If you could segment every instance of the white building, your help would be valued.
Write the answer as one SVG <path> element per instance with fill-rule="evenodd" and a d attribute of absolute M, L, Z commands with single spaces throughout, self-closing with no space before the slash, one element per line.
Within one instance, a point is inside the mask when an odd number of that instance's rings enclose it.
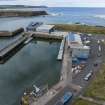
<path fill-rule="evenodd" d="M 86 59 L 89 57 L 90 47 L 88 46 L 84 46 L 82 43 L 81 36 L 77 34 L 71 33 L 68 35 L 68 48 L 69 46 L 72 50 L 72 56 L 73 58 Z"/>
<path fill-rule="evenodd" d="M 48 33 L 52 32 L 54 29 L 54 25 L 46 25 L 44 24 L 42 25 L 37 28 L 36 29 L 37 32 L 41 32 Z"/>
<path fill-rule="evenodd" d="M 60 36 L 64 37 L 68 36 L 69 33 L 67 32 L 59 31 L 55 31 L 50 33 L 52 34 L 50 35 Z"/>

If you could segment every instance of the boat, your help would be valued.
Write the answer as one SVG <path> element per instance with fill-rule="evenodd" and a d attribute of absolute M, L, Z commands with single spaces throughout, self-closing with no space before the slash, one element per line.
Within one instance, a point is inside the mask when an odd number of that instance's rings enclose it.
<path fill-rule="evenodd" d="M 37 94 L 40 90 L 41 89 L 36 86 L 37 85 L 33 85 L 34 88 Z"/>
<path fill-rule="evenodd" d="M 28 44 L 33 38 L 31 37 L 27 39 L 24 43 L 24 44 Z"/>

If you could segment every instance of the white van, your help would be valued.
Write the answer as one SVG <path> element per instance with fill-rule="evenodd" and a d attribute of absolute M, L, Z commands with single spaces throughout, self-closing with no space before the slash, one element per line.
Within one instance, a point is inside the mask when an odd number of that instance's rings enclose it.
<path fill-rule="evenodd" d="M 84 80 L 86 81 L 90 80 L 89 79 L 92 75 L 92 71 L 91 71 L 85 76 Z"/>

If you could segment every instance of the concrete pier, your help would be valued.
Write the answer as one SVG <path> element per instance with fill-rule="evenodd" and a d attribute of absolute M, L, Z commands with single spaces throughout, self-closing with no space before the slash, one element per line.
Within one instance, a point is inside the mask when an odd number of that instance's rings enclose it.
<path fill-rule="evenodd" d="M 26 37 L 20 36 L 20 37 L 15 40 L 15 41 L 11 43 L 7 46 L 0 50 L 0 60 L 1 60 L 6 56 L 7 56 L 9 52 L 10 52 L 15 48 L 20 45 L 20 44 L 26 40 Z"/>
<path fill-rule="evenodd" d="M 22 34 L 24 32 L 24 28 L 18 28 L 18 29 L 11 31 L 0 31 L 0 37 L 2 38 L 6 38 L 13 37 L 17 35 Z"/>
<path fill-rule="evenodd" d="M 62 40 L 64 38 L 62 36 L 58 36 L 54 35 L 51 34 L 51 36 L 49 33 L 37 32 L 30 32 L 28 33 L 27 31 L 27 34 L 31 35 L 32 37 L 37 38 L 47 39 L 58 40 Z"/>
<path fill-rule="evenodd" d="M 64 49 L 65 43 L 65 38 L 63 38 L 63 39 L 60 46 L 59 53 L 58 52 L 57 60 L 62 60 L 63 58 Z"/>

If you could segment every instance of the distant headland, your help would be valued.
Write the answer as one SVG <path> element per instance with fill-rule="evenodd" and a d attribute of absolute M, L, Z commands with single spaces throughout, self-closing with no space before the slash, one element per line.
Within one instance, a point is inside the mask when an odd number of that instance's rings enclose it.
<path fill-rule="evenodd" d="M 47 6 L 42 6 L 44 5 L 39 6 L 35 6 L 25 5 L 0 5 L 0 9 L 4 9 L 13 8 L 47 8 Z"/>
<path fill-rule="evenodd" d="M 48 15 L 46 11 L 20 11 L 14 10 L 16 11 L 8 10 L 2 10 L 4 11 L 0 11 L 0 17 L 25 17 L 34 16 L 38 16 L 43 15 L 41 16 L 45 15 Z"/>

